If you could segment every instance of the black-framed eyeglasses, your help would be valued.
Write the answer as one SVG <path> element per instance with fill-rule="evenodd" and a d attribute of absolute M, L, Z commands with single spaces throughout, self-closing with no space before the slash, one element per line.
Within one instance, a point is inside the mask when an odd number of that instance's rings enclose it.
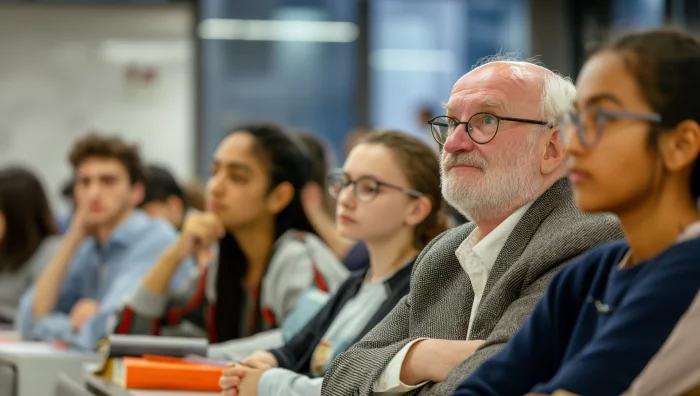
<path fill-rule="evenodd" d="M 415 190 L 380 181 L 370 176 L 363 176 L 355 180 L 353 180 L 346 174 L 341 171 L 333 172 L 328 175 L 328 191 L 332 198 L 337 199 L 346 187 L 353 185 L 353 192 L 355 196 L 359 201 L 366 202 L 372 201 L 377 195 L 381 187 L 390 188 L 404 193 L 412 197 L 417 198 L 423 197 L 424 194 Z"/>
<path fill-rule="evenodd" d="M 465 125 L 465 129 L 470 138 L 477 144 L 485 144 L 494 139 L 499 129 L 500 121 L 508 121 L 548 126 L 550 128 L 554 126 L 546 121 L 499 116 L 486 112 L 481 112 L 473 115 L 466 122 L 462 122 L 455 118 L 448 116 L 439 116 L 427 121 L 431 126 L 433 137 L 440 145 L 444 145 L 449 137 L 460 125 Z"/>
<path fill-rule="evenodd" d="M 623 119 L 636 120 L 654 123 L 660 123 L 662 119 L 661 115 L 657 113 L 640 113 L 636 112 L 612 110 L 595 107 L 588 107 L 578 111 L 571 111 L 564 114 L 560 119 L 559 123 L 562 133 L 562 137 L 567 143 L 575 134 L 583 146 L 589 148 L 593 147 L 600 141 L 606 121 L 609 119 Z"/>

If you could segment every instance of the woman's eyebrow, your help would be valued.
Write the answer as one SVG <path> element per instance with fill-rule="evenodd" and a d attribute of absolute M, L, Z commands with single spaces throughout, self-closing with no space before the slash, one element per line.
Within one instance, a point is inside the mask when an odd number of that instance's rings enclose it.
<path fill-rule="evenodd" d="M 616 96 L 610 93 L 600 93 L 586 98 L 586 100 L 583 104 L 584 107 L 593 104 L 603 101 L 609 101 L 614 103 L 622 107 L 622 101 Z"/>

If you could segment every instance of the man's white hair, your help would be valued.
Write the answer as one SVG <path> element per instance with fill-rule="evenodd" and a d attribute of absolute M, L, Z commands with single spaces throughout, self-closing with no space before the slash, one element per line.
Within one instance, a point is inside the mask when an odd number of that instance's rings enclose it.
<path fill-rule="evenodd" d="M 544 74 L 543 78 L 540 105 L 541 104 L 540 116 L 551 125 L 555 125 L 564 112 L 570 108 L 575 98 L 576 92 L 575 86 L 570 78 L 562 76 L 553 70 Z M 523 59 L 519 53 L 507 52 L 503 52 L 495 55 L 482 58 L 475 64 L 472 70 L 490 63 L 497 62 L 506 62 L 518 64 L 532 64 L 547 69 L 544 65 L 538 58 L 534 57 Z M 514 70 L 511 76 L 513 82 L 520 85 L 528 83 L 529 73 L 519 72 Z"/>
<path fill-rule="evenodd" d="M 541 101 L 541 112 L 543 119 L 551 125 L 555 125 L 560 117 L 571 107 L 576 95 L 576 90 L 572 80 L 568 77 L 561 76 L 554 72 L 544 74 Z"/>

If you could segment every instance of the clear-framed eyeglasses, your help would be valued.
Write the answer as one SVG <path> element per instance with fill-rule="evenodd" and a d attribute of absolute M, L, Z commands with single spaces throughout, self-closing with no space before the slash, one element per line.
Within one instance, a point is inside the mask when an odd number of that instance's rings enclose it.
<path fill-rule="evenodd" d="M 382 187 L 393 189 L 404 193 L 412 197 L 417 198 L 423 197 L 424 194 L 413 189 L 398 186 L 378 180 L 370 176 L 363 176 L 353 180 L 346 174 L 341 171 L 338 171 L 328 174 L 328 191 L 332 198 L 337 199 L 344 189 L 352 185 L 354 194 L 357 199 L 362 202 L 370 202 L 376 197 Z"/>
<path fill-rule="evenodd" d="M 441 145 L 445 144 L 447 140 L 455 131 L 461 125 L 465 125 L 465 129 L 470 138 L 477 144 L 485 144 L 494 139 L 499 129 L 500 123 L 503 121 L 526 123 L 553 127 L 547 121 L 518 118 L 499 116 L 486 112 L 482 112 L 472 115 L 465 123 L 453 117 L 447 116 L 439 116 L 432 119 L 428 122 L 431 128 L 434 139 Z"/>
<path fill-rule="evenodd" d="M 562 137 L 566 143 L 576 136 L 584 147 L 589 148 L 593 147 L 600 141 L 607 120 L 612 119 L 625 119 L 645 121 L 656 124 L 662 121 L 661 115 L 657 113 L 644 113 L 604 109 L 596 107 L 588 107 L 578 111 L 572 110 L 562 115 L 558 123 L 562 134 Z"/>

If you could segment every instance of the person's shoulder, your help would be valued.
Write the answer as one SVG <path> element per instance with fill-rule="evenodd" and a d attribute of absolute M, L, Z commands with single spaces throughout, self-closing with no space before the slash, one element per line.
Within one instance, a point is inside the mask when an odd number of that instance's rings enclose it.
<path fill-rule="evenodd" d="M 276 260 L 283 259 L 290 256 L 298 256 L 302 254 L 308 254 L 312 234 L 292 229 L 290 229 L 278 237 L 273 244 L 273 250 L 271 260 Z"/>
<path fill-rule="evenodd" d="M 571 185 L 565 177 L 558 181 L 533 204 L 521 222 L 525 222 L 526 218 L 531 223 L 538 224 L 536 235 L 546 240 L 550 240 L 563 237 L 572 238 L 577 242 L 584 240 L 596 241 L 594 246 L 616 239 L 621 239 L 623 236 L 619 221 L 612 213 L 591 213 L 581 211 L 576 204 Z"/>
<path fill-rule="evenodd" d="M 160 240 L 168 240 L 173 241 L 177 238 L 178 234 L 178 230 L 171 224 L 165 220 L 161 218 L 157 217 L 147 217 L 146 222 L 146 227 L 144 227 L 143 238 L 146 239 L 150 238 Z"/>
<path fill-rule="evenodd" d="M 45 254 L 52 255 L 57 251 L 61 243 L 62 239 L 62 235 L 52 235 L 45 237 L 41 243 L 37 252 L 37 255 L 41 255 Z"/>
<path fill-rule="evenodd" d="M 477 226 L 473 223 L 467 223 L 442 232 L 436 237 L 425 247 L 421 253 L 421 257 L 426 254 L 449 255 L 447 254 L 453 255 L 456 250 L 459 246 Z"/>
<path fill-rule="evenodd" d="M 57 252 L 60 246 L 62 239 L 62 235 L 50 235 L 45 237 L 29 259 L 16 273 L 21 276 L 20 274 L 33 274 L 33 276 L 37 276 L 50 262 Z"/>
<path fill-rule="evenodd" d="M 312 238 L 314 235 L 310 233 L 294 229 L 290 229 L 283 233 L 275 240 L 274 245 L 277 249 L 284 246 L 304 246 L 308 238 Z"/>
<path fill-rule="evenodd" d="M 119 240 L 125 241 L 128 247 L 129 254 L 135 257 L 151 257 L 154 255 L 158 256 L 169 246 L 177 240 L 178 236 L 177 230 L 169 223 L 162 219 L 148 216 L 144 214 L 139 214 L 139 226 L 138 230 L 134 229 L 129 232 L 128 236 L 124 236 L 124 230 L 119 230 Z"/>
<path fill-rule="evenodd" d="M 46 258 L 51 259 L 58 250 L 63 239 L 62 235 L 51 235 L 44 238 L 32 259 L 37 258 L 41 260 L 42 259 Z"/>
<path fill-rule="evenodd" d="M 278 256 L 282 257 L 287 255 L 294 254 L 298 255 L 303 253 L 327 260 L 327 256 L 333 257 L 335 261 L 339 261 L 327 245 L 317 236 L 312 233 L 294 229 L 290 229 L 281 235 L 274 243 L 274 256 Z"/>
<path fill-rule="evenodd" d="M 541 221 L 529 242 L 524 255 L 543 258 L 539 262 L 546 263 L 550 261 L 554 264 L 565 262 L 599 247 L 604 246 L 603 251 L 614 246 L 620 246 L 615 243 L 607 245 L 611 242 L 621 240 L 624 236 L 619 221 L 614 215 L 606 213 L 585 213 L 578 208 L 573 200 L 568 198 L 555 207 L 551 213 Z"/>
<path fill-rule="evenodd" d="M 361 269 L 359 270 L 355 270 L 350 272 L 348 276 L 343 282 L 339 288 L 337 294 L 346 289 L 351 287 L 355 287 L 363 283 L 367 275 L 368 269 Z"/>
<path fill-rule="evenodd" d="M 412 266 L 412 280 L 431 282 L 436 281 L 435 277 L 450 277 L 461 270 L 455 251 L 474 229 L 476 225 L 468 223 L 446 231 L 436 237 L 424 247 L 417 257 Z M 429 279 L 422 279 L 427 276 Z"/>
<path fill-rule="evenodd" d="M 306 233 L 295 230 L 289 230 L 278 237 L 273 246 L 268 267 L 268 273 L 273 272 L 277 272 L 281 270 L 284 272 L 293 272 L 306 267 L 312 262 L 311 252 Z"/>
<path fill-rule="evenodd" d="M 649 260 L 647 271 L 672 273 L 685 274 L 684 276 L 700 278 L 700 265 L 696 265 L 700 260 L 700 237 L 677 243 L 671 246 L 655 257 Z"/>
<path fill-rule="evenodd" d="M 595 247 L 586 252 L 573 262 L 561 270 L 561 278 L 570 277 L 576 278 L 596 276 L 596 274 L 607 274 L 613 266 L 619 264 L 630 247 L 625 240 L 616 240 Z"/>
<path fill-rule="evenodd" d="M 540 230 L 548 234 L 548 238 L 554 238 L 561 237 L 572 238 L 577 241 L 582 240 L 591 240 L 598 241 L 602 238 L 607 239 L 606 241 L 623 238 L 623 235 L 618 218 L 611 213 L 590 213 L 581 211 L 572 199 L 555 207 L 551 213 L 543 222 Z"/>
<path fill-rule="evenodd" d="M 695 238 L 687 240 L 674 244 L 658 256 L 658 259 L 672 259 L 693 260 L 693 261 L 700 260 L 700 238 Z"/>

